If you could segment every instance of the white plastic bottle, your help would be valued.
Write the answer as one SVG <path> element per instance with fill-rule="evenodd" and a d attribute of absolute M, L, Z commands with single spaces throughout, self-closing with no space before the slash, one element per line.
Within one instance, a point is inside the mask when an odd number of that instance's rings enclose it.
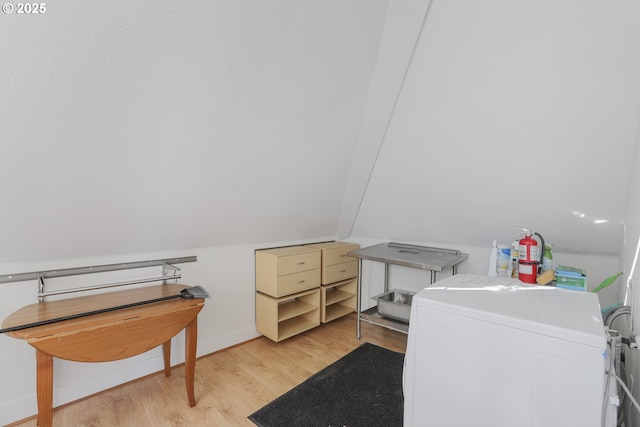
<path fill-rule="evenodd" d="M 499 244 L 497 252 L 497 273 L 499 277 L 509 277 L 508 270 L 510 263 L 510 246 L 500 245 Z"/>
<path fill-rule="evenodd" d="M 494 240 L 492 245 L 489 263 L 488 274 L 488 275 L 492 277 L 496 277 L 497 275 L 497 255 L 498 257 L 497 250 L 498 250 L 497 246 L 497 242 L 498 241 Z"/>

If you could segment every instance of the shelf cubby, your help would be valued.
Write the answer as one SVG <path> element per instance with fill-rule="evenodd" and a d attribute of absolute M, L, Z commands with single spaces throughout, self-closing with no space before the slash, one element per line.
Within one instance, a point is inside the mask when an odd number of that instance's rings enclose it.
<path fill-rule="evenodd" d="M 357 279 L 351 279 L 321 287 L 321 322 L 326 323 L 348 314 L 356 311 L 357 299 Z"/>
<path fill-rule="evenodd" d="M 320 289 L 315 289 L 288 296 L 285 298 L 276 298 L 260 293 L 256 293 L 256 325 L 258 332 L 277 342 L 320 325 Z"/>

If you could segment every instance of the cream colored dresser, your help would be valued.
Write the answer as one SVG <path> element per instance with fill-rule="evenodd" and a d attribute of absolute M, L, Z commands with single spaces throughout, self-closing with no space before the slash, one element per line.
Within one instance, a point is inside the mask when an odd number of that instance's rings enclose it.
<path fill-rule="evenodd" d="M 358 250 L 360 245 L 344 242 L 328 242 L 305 246 L 320 249 L 322 253 L 321 270 L 321 322 L 326 323 L 348 314 L 356 311 L 357 303 L 357 287 L 358 259 L 347 256 L 348 252 Z"/>
<path fill-rule="evenodd" d="M 321 253 L 320 249 L 305 246 L 292 246 L 279 248 L 260 250 L 256 251 L 256 327 L 258 332 L 277 342 L 320 325 L 320 311 Z"/>
<path fill-rule="evenodd" d="M 355 311 L 357 300 L 357 259 L 346 256 L 348 252 L 359 249 L 358 245 L 340 242 L 323 243 L 256 250 L 256 328 L 258 332 L 277 342 L 285 339 Z"/>

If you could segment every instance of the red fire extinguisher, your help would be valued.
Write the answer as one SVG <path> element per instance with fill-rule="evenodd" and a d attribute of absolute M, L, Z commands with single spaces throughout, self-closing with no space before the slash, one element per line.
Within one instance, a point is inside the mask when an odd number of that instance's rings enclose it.
<path fill-rule="evenodd" d="M 544 240 L 539 233 L 533 233 L 540 238 L 541 245 L 539 246 L 537 241 L 532 236 L 531 230 L 523 229 L 525 232 L 525 237 L 519 240 L 519 254 L 518 277 L 522 282 L 529 283 L 536 283 L 537 276 L 539 267 L 542 263 L 543 250 L 544 246 Z"/>

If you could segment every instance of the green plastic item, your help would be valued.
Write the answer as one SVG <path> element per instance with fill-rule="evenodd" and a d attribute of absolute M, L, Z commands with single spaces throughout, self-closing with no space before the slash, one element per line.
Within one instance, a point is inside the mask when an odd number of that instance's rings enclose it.
<path fill-rule="evenodd" d="M 591 291 L 595 293 L 607 287 L 613 283 L 617 278 L 623 274 L 623 272 L 620 272 L 606 279 L 597 287 L 593 290 Z"/>

